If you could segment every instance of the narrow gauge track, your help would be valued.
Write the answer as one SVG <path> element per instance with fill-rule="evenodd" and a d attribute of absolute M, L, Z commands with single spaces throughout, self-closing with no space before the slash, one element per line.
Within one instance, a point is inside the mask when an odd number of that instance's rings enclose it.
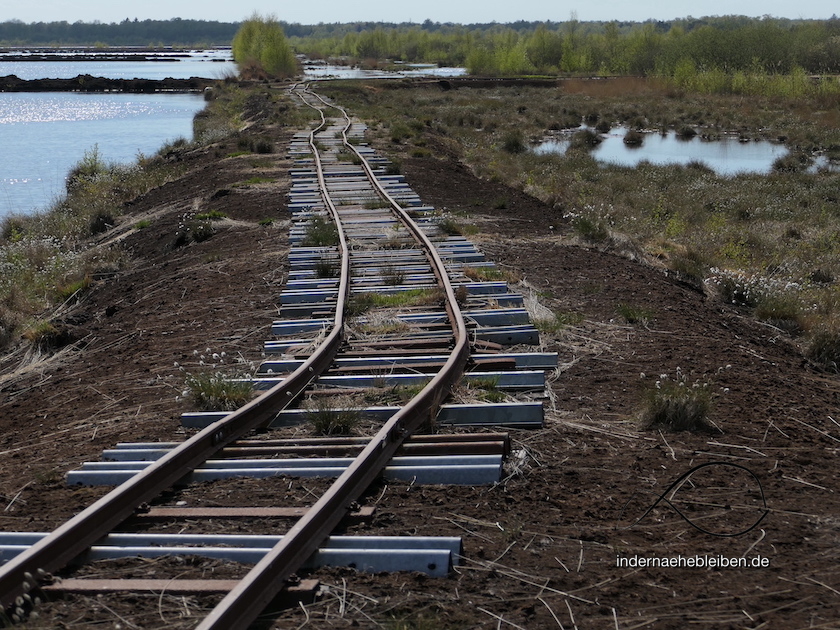
<path fill-rule="evenodd" d="M 322 339 L 310 356 L 266 362 L 256 384 L 268 391 L 235 412 L 197 419 L 206 427 L 180 445 L 158 445 L 151 464 L 146 462 L 111 475 L 106 483 L 120 482 L 114 490 L 50 534 L 29 541 L 25 549 L 0 568 L 0 600 L 10 615 L 19 615 L 42 574 L 58 571 L 86 552 L 145 504 L 179 481 L 199 474 L 212 458 L 235 456 L 234 441 L 242 448 L 249 433 L 272 423 L 306 392 L 314 398 L 349 387 L 345 372 L 354 372 L 354 363 L 375 349 L 378 355 L 400 357 L 388 362 L 387 372 L 370 377 L 371 382 L 420 383 L 421 390 L 400 408 L 384 408 L 385 422 L 372 440 L 334 442 L 327 447 L 361 451 L 349 464 L 343 463 L 331 488 L 257 561 L 253 569 L 235 585 L 198 628 L 246 628 L 286 584 L 286 580 L 314 554 L 368 486 L 383 471 L 409 436 L 437 413 L 442 402 L 461 377 L 470 358 L 470 334 L 458 300 L 465 302 L 465 295 L 457 295 L 443 259 L 426 232 L 436 230 L 429 220 L 421 227 L 405 210 L 369 162 L 370 152 L 355 146 L 351 136 L 359 131 L 342 109 L 340 119 L 328 119 L 323 110 L 334 107 L 307 89 L 295 87 L 294 92 L 310 106 L 321 112 L 321 124 L 306 137 L 317 185 L 304 186 L 292 203 L 311 224 L 322 210 L 338 228 L 338 246 L 302 251 L 302 257 L 337 266 L 337 278 L 322 279 L 323 297 L 302 299 L 288 288 L 282 303 L 290 319 L 275 322 L 272 332 L 279 336 L 310 333 Z M 402 322 L 412 330 L 412 336 L 383 334 L 375 339 L 347 333 L 346 312 L 353 295 L 366 295 L 368 285 L 380 285 L 395 251 L 400 253 L 399 268 L 445 304 L 445 312 L 402 315 Z M 312 339 L 267 343 L 265 351 L 297 356 Z M 491 355 L 472 362 L 487 371 L 500 363 L 509 367 L 516 357 L 495 360 Z M 457 244 L 448 251 L 449 263 L 460 258 Z M 494 334 L 519 339 L 513 331 L 503 328 Z M 340 158 L 349 155 L 354 168 L 348 182 L 348 163 Z M 264 447 L 276 453 L 282 445 L 273 443 Z M 395 293 L 407 289 L 391 282 Z M 536 334 L 531 328 L 525 337 L 532 340 Z M 495 344 L 490 336 L 483 347 Z M 423 352 L 412 362 L 412 352 Z M 482 317 L 473 312 L 473 324 Z M 378 200 L 370 204 L 372 190 Z M 482 343 L 474 332 L 473 343 Z"/>

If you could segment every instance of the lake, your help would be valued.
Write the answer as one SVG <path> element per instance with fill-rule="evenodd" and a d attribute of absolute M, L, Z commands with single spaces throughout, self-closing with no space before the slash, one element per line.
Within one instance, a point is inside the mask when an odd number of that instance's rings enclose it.
<path fill-rule="evenodd" d="M 182 137 L 192 140 L 192 118 L 205 105 L 202 96 L 194 94 L 156 94 L 0 93 L 0 217 L 14 213 L 28 213 L 46 208 L 63 193 L 66 174 L 95 145 L 101 157 L 108 162 L 133 162 L 138 153 L 151 154 L 167 142 Z M 5 54 L 0 53 L 0 76 L 13 74 L 23 79 L 54 78 L 72 78 L 82 74 L 120 79 L 151 79 L 200 77 L 218 79 L 238 72 L 228 49 L 156 54 L 158 61 L 107 61 L 97 58 L 97 51 L 89 49 L 90 61 L 4 61 Z M 305 79 L 369 76 L 357 68 L 328 66 L 315 63 L 305 68 Z M 464 70 L 421 65 L 407 65 L 400 73 L 372 73 L 376 76 L 450 76 L 463 74 Z"/>
<path fill-rule="evenodd" d="M 109 93 L 108 94 L 57 93 L 0 93 L 0 217 L 14 213 L 28 213 L 45 208 L 63 194 L 65 177 L 71 168 L 95 145 L 103 159 L 109 162 L 133 162 L 139 153 L 152 154 L 167 142 L 182 137 L 192 140 L 192 122 L 194 115 L 204 107 L 203 95 L 184 93 L 137 94 Z M 4 61 L 0 53 L 0 76 L 14 74 L 21 78 L 70 78 L 83 74 L 113 78 L 144 78 L 148 79 L 204 77 L 219 78 L 237 71 L 228 50 L 193 51 L 186 56 L 163 55 L 169 61 L 104 61 L 93 58 L 89 61 Z"/>
<path fill-rule="evenodd" d="M 87 51 L 91 60 L 79 61 L 3 61 L 9 55 L 0 53 L 0 76 L 14 75 L 26 80 L 49 78 L 73 78 L 81 74 L 118 79 L 131 79 L 135 78 L 152 79 L 201 77 L 205 78 L 218 79 L 237 74 L 237 69 L 231 58 L 231 52 L 227 49 L 214 49 L 181 53 L 155 53 L 154 57 L 159 61 L 107 61 L 98 59 L 96 51 Z M 136 57 L 149 56 L 152 53 L 136 53 Z M 20 55 L 22 51 L 14 51 L 14 55 Z"/>
<path fill-rule="evenodd" d="M 27 213 L 47 207 L 64 192 L 65 178 L 71 167 L 83 157 L 85 152 L 96 146 L 101 157 L 108 162 L 133 162 L 139 153 L 154 154 L 165 142 L 182 137 L 192 139 L 192 117 L 205 106 L 203 96 L 199 94 L 152 94 L 12 93 L 0 94 L 0 214 Z"/>

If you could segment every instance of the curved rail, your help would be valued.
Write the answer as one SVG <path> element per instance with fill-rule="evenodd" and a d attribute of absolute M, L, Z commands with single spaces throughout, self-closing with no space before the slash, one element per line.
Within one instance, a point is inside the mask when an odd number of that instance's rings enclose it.
<path fill-rule="evenodd" d="M 424 389 L 388 420 L 363 451 L 310 510 L 219 604 L 196 630 L 244 630 L 282 589 L 286 581 L 322 543 L 339 522 L 349 507 L 379 475 L 405 439 L 436 409 L 461 376 L 469 357 L 469 346 L 466 325 L 444 266 L 432 243 L 401 207 L 381 188 L 367 162 L 347 140 L 346 131 L 350 125 L 350 118 L 343 109 L 337 107 L 348 122 L 342 134 L 344 143 L 360 158 L 368 176 L 420 241 L 433 262 L 432 267 L 447 296 L 447 307 L 455 334 L 455 346 L 443 367 Z"/>
<path fill-rule="evenodd" d="M 17 597 L 33 587 L 38 574 L 61 569 L 134 513 L 138 506 L 153 499 L 223 448 L 256 428 L 267 425 L 278 413 L 289 405 L 312 381 L 329 368 L 344 338 L 344 304 L 350 286 L 349 251 L 344 236 L 339 230 L 341 238 L 341 270 L 338 299 L 333 328 L 324 341 L 301 366 L 280 383 L 257 398 L 191 437 L 166 455 L 129 479 L 0 568 L 0 607 L 9 609 Z M 325 193 L 325 199 L 336 221 L 339 215 Z"/>
<path fill-rule="evenodd" d="M 307 513 L 222 601 L 199 626 L 199 630 L 231 630 L 247 628 L 285 585 L 286 581 L 320 545 L 343 517 L 350 506 L 378 476 L 403 442 L 423 421 L 437 410 L 441 402 L 461 376 L 469 357 L 469 341 L 464 320 L 443 263 L 430 240 L 391 196 L 380 185 L 366 160 L 347 139 L 346 133 L 352 123 L 344 110 L 338 108 L 348 123 L 342 132 L 343 142 L 358 156 L 369 179 L 423 247 L 446 298 L 447 310 L 455 337 L 455 346 L 444 366 L 428 385 L 389 420 L 354 461 Z M 139 505 L 151 500 L 220 450 L 253 429 L 266 425 L 332 363 L 344 337 L 344 306 L 349 293 L 349 250 L 343 230 L 339 229 L 341 264 L 338 298 L 333 328 L 327 338 L 298 369 L 266 393 L 198 433 L 90 506 L 9 562 L 0 569 L 0 605 L 10 608 L 17 597 L 34 587 L 39 575 L 61 569 L 134 513 Z M 310 133 L 309 143 L 315 157 L 319 183 L 324 201 L 337 225 L 341 226 L 340 216 L 328 194 L 320 158 L 315 143 L 315 134 L 326 125 L 326 118 L 321 110 L 322 123 Z"/>

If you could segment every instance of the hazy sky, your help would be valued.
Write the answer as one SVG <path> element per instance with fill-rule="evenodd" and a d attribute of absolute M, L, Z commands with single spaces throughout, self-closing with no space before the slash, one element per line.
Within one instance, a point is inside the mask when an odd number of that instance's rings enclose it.
<path fill-rule="evenodd" d="M 796 2 L 777 0 L 707 0 L 691 2 L 684 0 L 637 0 L 633 2 L 613 0 L 594 1 L 566 0 L 425 0 L 421 2 L 401 2 L 393 0 L 368 0 L 360 2 L 337 0 L 282 2 L 267 0 L 252 0 L 241 3 L 224 0 L 145 0 L 133 3 L 124 3 L 111 0 L 40 0 L 36 2 L 22 2 L 18 0 L 0 0 L 0 21 L 18 19 L 25 22 L 50 21 L 118 22 L 127 19 L 169 19 L 175 17 L 233 22 L 243 20 L 253 13 L 273 14 L 281 20 L 306 24 L 356 21 L 421 22 L 427 19 L 438 22 L 509 22 L 519 20 L 542 20 L 565 21 L 575 12 L 579 20 L 613 20 L 643 21 L 652 18 L 665 20 L 685 16 L 737 15 L 827 19 L 837 11 L 837 5 L 827 0 L 803 0 Z"/>

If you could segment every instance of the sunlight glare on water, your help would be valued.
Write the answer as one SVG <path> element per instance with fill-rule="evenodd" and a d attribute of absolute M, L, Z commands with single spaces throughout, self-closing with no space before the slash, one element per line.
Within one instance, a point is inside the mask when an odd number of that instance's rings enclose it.
<path fill-rule="evenodd" d="M 0 100 L 0 124 L 65 122 L 70 121 L 88 121 L 130 117 L 154 112 L 154 105 L 147 102 L 134 101 L 118 102 L 113 99 L 104 100 L 95 96 L 79 94 L 49 93 L 33 95 L 22 93 L 4 95 Z"/>
<path fill-rule="evenodd" d="M 4 93 L 0 95 L 0 187 L 0 217 L 12 213 L 26 213 L 45 208 L 63 193 L 66 173 L 95 145 L 105 162 L 133 163 L 139 153 L 150 155 L 157 151 L 164 143 L 182 137 L 192 139 L 192 117 L 205 106 L 202 96 L 195 94 L 148 94 Z"/>

